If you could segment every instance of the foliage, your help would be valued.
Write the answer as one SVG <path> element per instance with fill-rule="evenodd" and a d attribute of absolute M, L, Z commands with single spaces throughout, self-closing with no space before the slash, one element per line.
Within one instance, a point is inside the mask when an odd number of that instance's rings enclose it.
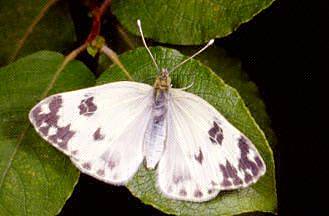
<path fill-rule="evenodd" d="M 5 67 L 0 68 L 0 98 L 2 102 L 0 106 L 0 215 L 54 215 L 58 213 L 71 194 L 78 179 L 79 173 L 65 156 L 53 148 L 39 137 L 32 128 L 27 117 L 29 110 L 46 95 L 95 85 L 95 77 L 85 65 L 90 65 L 90 62 L 71 61 L 63 70 L 59 69 L 64 61 L 63 54 L 49 51 L 35 52 L 43 49 L 64 52 L 70 51 L 77 36 L 74 31 L 74 24 L 71 18 L 71 13 L 76 8 L 68 8 L 67 1 L 50 0 L 32 1 L 8 1 L 0 0 L 0 65 Z M 183 66 L 172 74 L 174 87 L 184 87 L 194 80 L 194 85 L 189 91 L 202 97 L 214 106 L 233 124 L 248 136 L 255 144 L 265 160 L 268 169 L 266 174 L 260 181 L 246 189 L 220 193 L 216 199 L 203 203 L 184 202 L 166 199 L 156 189 L 156 172 L 146 171 L 142 166 L 137 174 L 127 185 L 130 191 L 144 202 L 170 214 L 197 215 L 230 215 L 248 212 L 276 212 L 276 193 L 273 155 L 266 138 L 273 144 L 275 140 L 266 111 L 255 84 L 249 81 L 238 60 L 228 57 L 221 47 L 212 47 L 197 58 Z M 157 42 L 176 44 L 173 48 L 178 49 L 186 55 L 191 55 L 198 47 L 193 46 L 183 47 L 178 45 L 197 45 L 205 42 L 212 38 L 219 38 L 227 35 L 271 4 L 273 0 L 239 0 L 234 2 L 225 0 L 201 1 L 189 1 L 113 0 L 111 11 L 122 26 L 117 24 L 106 42 L 112 41 L 114 51 L 126 51 L 132 49 L 140 39 L 134 38 L 125 30 L 137 34 L 136 20 L 141 18 L 145 35 Z M 120 55 L 120 61 L 136 81 L 154 84 L 155 70 L 144 48 L 139 48 Z M 97 80 L 97 84 L 127 79 L 118 66 L 114 66 L 101 56 L 96 74 L 104 72 Z M 172 67 L 186 57 L 175 50 L 156 46 L 152 51 L 161 67 Z M 103 29 L 107 37 L 110 29 Z M 77 26 L 88 24 L 74 23 Z M 91 53 L 96 54 L 96 49 Z"/>

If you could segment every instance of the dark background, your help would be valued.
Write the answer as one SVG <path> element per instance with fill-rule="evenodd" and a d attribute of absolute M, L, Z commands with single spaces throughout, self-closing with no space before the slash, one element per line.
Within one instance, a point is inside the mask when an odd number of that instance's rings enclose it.
<path fill-rule="evenodd" d="M 329 84 L 326 76 L 329 72 L 329 36 L 327 31 L 329 26 L 329 9 L 328 0 L 322 1 L 278 0 L 270 7 L 257 16 L 251 21 L 241 26 L 236 32 L 225 38 L 216 40 L 217 44 L 224 47 L 231 56 L 241 59 L 243 68 L 257 85 L 265 102 L 269 114 L 272 120 L 272 126 L 278 138 L 278 143 L 275 151 L 278 198 L 279 203 L 278 210 L 278 215 L 325 215 L 324 209 L 327 203 L 326 193 L 328 181 L 326 176 L 328 172 L 328 151 L 323 148 L 329 143 L 326 134 L 328 127 L 327 114 L 329 110 L 327 105 Z M 82 174 L 79 182 L 72 196 L 67 202 L 60 215 L 97 215 L 102 213 L 108 215 L 119 213 L 123 215 L 163 215 L 160 211 L 141 203 L 138 199 L 133 197 L 125 187 L 119 187 L 108 185 Z M 80 23 L 90 23 L 90 19 L 85 16 L 86 9 L 75 1 L 71 9 L 73 18 L 80 21 L 75 23 L 81 40 L 85 38 L 89 31 L 90 26 Z M 90 67 L 94 67 L 94 62 L 88 59 Z M 80 22 L 83 18 L 86 22 Z"/>

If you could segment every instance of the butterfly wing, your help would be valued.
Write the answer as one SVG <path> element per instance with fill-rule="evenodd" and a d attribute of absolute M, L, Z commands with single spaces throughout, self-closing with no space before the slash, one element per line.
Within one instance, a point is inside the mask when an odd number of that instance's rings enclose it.
<path fill-rule="evenodd" d="M 55 147 L 70 157 L 73 163 L 83 172 L 103 181 L 114 184 L 123 184 L 130 179 L 137 170 L 143 159 L 142 148 L 144 135 L 151 112 L 152 87 L 148 85 L 135 82 L 117 82 L 80 90 L 53 95 L 43 100 L 31 110 L 29 116 L 30 120 L 39 134 Z"/>
<path fill-rule="evenodd" d="M 265 165 L 260 155 L 250 140 L 231 124 L 213 107 L 203 99 L 195 95 L 176 89 L 171 89 L 168 111 L 168 129 L 166 147 L 158 166 L 158 185 L 161 190 L 167 197 L 176 199 L 199 202 L 209 200 L 216 196 L 222 190 L 226 190 L 246 187 L 255 182 L 265 173 Z"/>

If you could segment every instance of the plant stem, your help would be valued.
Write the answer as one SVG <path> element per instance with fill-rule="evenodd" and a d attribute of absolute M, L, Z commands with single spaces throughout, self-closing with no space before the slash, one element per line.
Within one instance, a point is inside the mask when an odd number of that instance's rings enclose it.
<path fill-rule="evenodd" d="M 64 69 L 67 64 L 71 61 L 73 60 L 82 52 L 87 48 L 88 44 L 84 43 L 79 47 L 72 51 L 67 55 L 62 63 L 58 68 L 55 73 L 51 81 L 44 92 L 43 93 L 41 97 L 42 98 L 46 97 L 49 93 L 51 89 L 52 89 L 60 74 Z"/>
<path fill-rule="evenodd" d="M 104 53 L 106 55 L 116 64 L 117 64 L 124 73 L 129 80 L 132 81 L 133 81 L 133 79 L 129 72 L 127 70 L 121 62 L 118 57 L 116 53 L 111 49 L 105 45 L 101 48 L 101 50 L 100 51 Z"/>
<path fill-rule="evenodd" d="M 134 49 L 136 47 L 134 43 L 130 40 L 129 36 L 125 31 L 120 25 L 116 25 L 116 27 L 119 33 L 123 40 L 128 46 L 130 49 Z"/>
<path fill-rule="evenodd" d="M 100 34 L 101 24 L 101 18 L 106 11 L 106 9 L 110 6 L 112 1 L 110 0 L 104 0 L 104 1 L 100 7 L 97 7 L 92 10 L 93 17 L 92 28 L 85 42 L 86 43 L 90 43 Z"/>

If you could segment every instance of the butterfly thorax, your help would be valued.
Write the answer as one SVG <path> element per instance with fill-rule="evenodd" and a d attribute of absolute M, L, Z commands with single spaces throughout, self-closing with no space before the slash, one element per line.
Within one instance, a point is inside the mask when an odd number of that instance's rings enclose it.
<path fill-rule="evenodd" d="M 168 90 L 170 87 L 171 83 L 171 79 L 170 79 L 168 70 L 164 68 L 161 72 L 156 79 L 155 84 L 154 82 L 154 86 L 155 90 L 161 90 L 168 91 Z"/>

